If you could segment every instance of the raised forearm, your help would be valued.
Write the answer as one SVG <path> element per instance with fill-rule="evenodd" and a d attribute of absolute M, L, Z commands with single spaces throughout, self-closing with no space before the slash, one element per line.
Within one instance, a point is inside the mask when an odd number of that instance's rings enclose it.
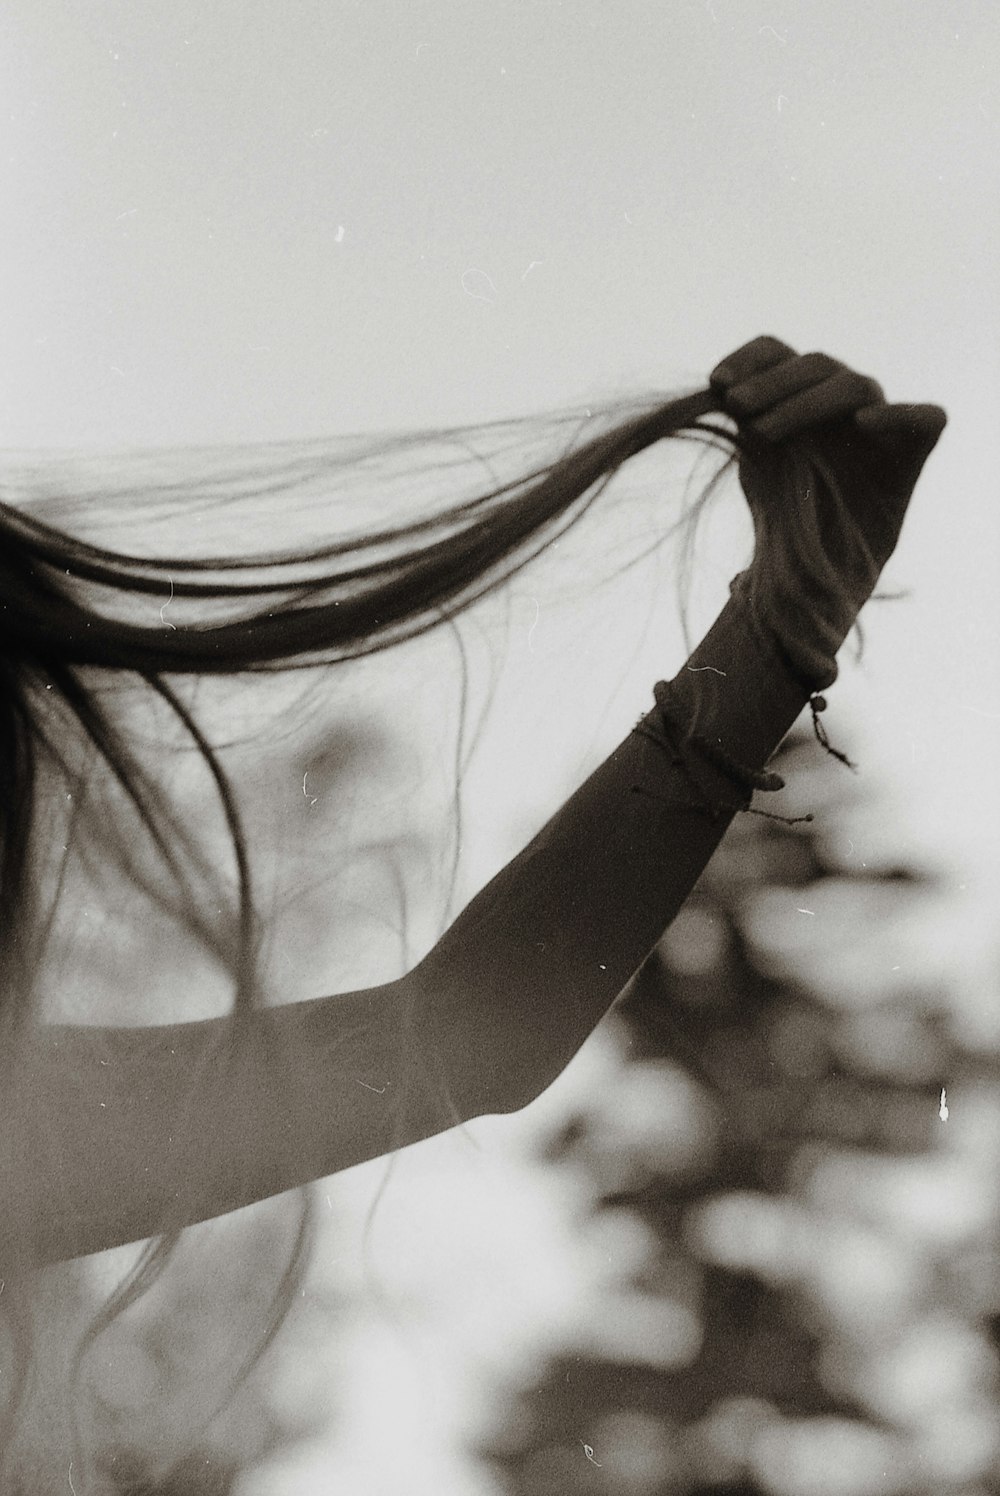
<path fill-rule="evenodd" d="M 686 761 L 695 767 L 699 790 L 663 746 L 638 731 L 630 735 L 569 800 L 525 850 L 475 898 L 412 976 L 420 985 L 459 1112 L 506 1111 L 529 1100 L 553 1080 L 613 1002 L 680 908 L 722 837 L 739 800 L 739 789 L 693 750 Z M 756 636 L 745 609 L 732 600 L 669 689 L 672 712 L 749 769 L 760 769 L 792 725 L 807 700 L 766 642 Z"/>

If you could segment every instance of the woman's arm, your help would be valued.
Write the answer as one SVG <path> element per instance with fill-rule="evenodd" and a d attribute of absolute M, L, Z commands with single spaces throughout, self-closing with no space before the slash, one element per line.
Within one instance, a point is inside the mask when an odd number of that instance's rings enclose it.
<path fill-rule="evenodd" d="M 689 743 L 676 750 L 656 726 L 632 733 L 523 851 L 476 897 L 423 962 L 401 981 L 382 988 L 257 1011 L 245 1017 L 149 1028 L 106 1030 L 54 1027 L 38 1029 L 25 1046 L 21 1098 L 0 1141 L 0 1186 L 10 1230 L 42 1260 L 88 1253 L 226 1212 L 423 1138 L 482 1113 L 515 1110 L 551 1083 L 606 1011 L 683 903 L 744 798 L 731 777 Z M 805 705 L 810 688 L 793 677 L 779 615 L 762 621 L 757 590 L 740 588 L 666 693 L 670 718 L 750 771 L 761 769 Z M 760 340 L 727 361 L 759 372 L 775 365 L 774 340 Z M 807 370 L 806 425 L 823 425 L 824 405 Z M 779 366 L 773 408 L 802 397 Z M 799 616 L 808 618 L 809 576 L 802 578 Z M 857 407 L 872 405 L 868 384 Z"/>
<path fill-rule="evenodd" d="M 136 1028 L 41 1027 L 24 1047 L 22 1104 L 4 1142 L 5 1198 L 17 1201 L 11 1222 L 44 1261 L 80 1255 L 151 1235 L 169 1220 L 184 1225 L 221 1214 L 401 1147 L 484 1113 L 513 1111 L 529 1102 L 556 1077 L 614 1001 L 683 903 L 738 808 L 739 791 L 706 761 L 696 763 L 700 790 L 654 738 L 634 731 L 581 787 L 528 846 L 476 896 L 422 963 L 401 981 L 372 990 L 257 1010 L 245 1017 Z M 670 688 L 678 708 L 700 712 L 702 729 L 748 766 L 762 764 L 796 718 L 806 698 L 754 630 L 744 607 L 733 600 Z"/>

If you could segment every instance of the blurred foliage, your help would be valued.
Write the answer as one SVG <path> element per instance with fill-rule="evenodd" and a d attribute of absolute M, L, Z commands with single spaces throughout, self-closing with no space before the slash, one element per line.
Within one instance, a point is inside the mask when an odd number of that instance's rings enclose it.
<path fill-rule="evenodd" d="M 969 926 L 950 920 L 955 891 L 926 868 L 863 857 L 862 825 L 885 808 L 810 740 L 792 739 L 783 752 L 785 778 L 819 815 L 809 826 L 749 815 L 738 818 L 684 909 L 619 1004 L 612 1022 L 620 1064 L 538 1142 L 539 1167 L 582 1185 L 578 1230 L 610 1264 L 581 1319 L 520 1382 L 497 1388 L 476 1454 L 484 1477 L 506 1496 L 984 1496 L 1000 1487 L 996 1349 L 1000 1343 L 1000 1255 L 997 1242 L 1000 1147 L 995 960 L 971 964 L 959 950 Z M 133 1496 L 224 1496 L 271 1455 L 337 1419 L 338 1356 L 347 1305 L 312 1288 L 250 1378 L 227 1403 L 222 1382 L 252 1315 L 247 1295 L 268 1289 L 265 1259 L 281 1270 L 290 1222 L 281 1208 L 210 1228 L 234 1234 L 228 1265 L 189 1262 L 108 1332 L 109 1363 L 119 1368 L 103 1473 L 108 1490 Z M 198 1454 L 157 1482 L 156 1459 L 208 1417 Z"/>
<path fill-rule="evenodd" d="M 810 741 L 791 739 L 782 772 L 819 790 L 824 812 L 808 827 L 747 815 L 738 819 L 685 908 L 622 1001 L 617 1016 L 623 1059 L 619 1082 L 577 1110 L 543 1145 L 548 1166 L 586 1179 L 592 1204 L 580 1230 L 605 1232 L 626 1265 L 619 1287 L 597 1296 L 576 1340 L 556 1348 L 531 1383 L 506 1388 L 480 1455 L 501 1490 L 512 1496 L 978 1496 L 1000 1487 L 1000 1421 L 996 1401 L 1000 1306 L 996 1179 L 1000 1172 L 1000 1115 L 995 1098 L 997 1053 L 971 1042 L 947 981 L 929 981 L 911 932 L 934 924 L 941 890 L 926 869 L 864 865 L 823 831 L 860 803 L 855 781 Z M 972 999 L 995 1005 L 994 989 Z"/>

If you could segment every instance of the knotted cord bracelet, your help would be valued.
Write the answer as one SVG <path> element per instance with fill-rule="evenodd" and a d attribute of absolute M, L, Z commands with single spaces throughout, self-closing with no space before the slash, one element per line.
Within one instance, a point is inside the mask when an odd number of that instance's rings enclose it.
<path fill-rule="evenodd" d="M 756 771 L 741 764 L 724 750 L 720 744 L 699 734 L 688 732 L 684 735 L 686 741 L 699 749 L 704 757 L 727 777 L 750 794 L 754 791 L 775 792 L 785 787 L 785 780 L 776 772 L 764 770 Z M 661 720 L 668 721 L 677 730 L 683 732 L 683 726 L 673 711 L 669 695 L 669 684 L 663 680 L 655 684 L 653 690 L 654 698 Z"/>
<path fill-rule="evenodd" d="M 750 804 L 754 791 L 775 792 L 785 787 L 785 780 L 774 771 L 752 769 L 740 763 L 725 751 L 720 744 L 700 734 L 690 732 L 675 713 L 668 683 L 660 680 L 654 687 L 655 714 L 642 718 L 635 731 L 669 751 L 675 764 L 684 774 L 695 793 L 700 807 L 714 819 L 723 814 L 750 813 L 761 815 L 790 825 L 814 820 L 811 814 L 799 817 L 786 817 L 755 809 Z M 703 759 L 743 792 L 743 797 L 736 803 L 712 803 L 703 785 L 699 783 L 684 752 L 685 747 L 696 749 Z"/>
<path fill-rule="evenodd" d="M 833 757 L 853 771 L 857 772 L 857 765 L 843 752 L 832 745 L 824 725 L 820 720 L 820 714 L 827 709 L 827 703 L 825 697 L 821 694 L 815 692 L 809 696 L 808 703 L 810 708 L 814 733 L 816 738 L 826 753 Z"/>
<path fill-rule="evenodd" d="M 828 707 L 823 691 L 838 677 L 835 657 L 831 656 L 824 671 L 807 676 L 800 669 L 781 634 L 762 620 L 750 591 L 747 572 L 742 572 L 735 577 L 729 586 L 731 595 L 743 601 L 747 610 L 747 616 L 757 636 L 776 653 L 786 673 L 802 691 L 810 709 L 814 734 L 824 751 L 855 772 L 858 766 L 844 753 L 833 746 L 819 717 Z"/>
<path fill-rule="evenodd" d="M 816 682 L 805 679 L 797 670 L 781 639 L 772 634 L 772 641 L 787 672 L 807 697 L 807 703 L 810 709 L 814 735 L 825 752 L 853 771 L 857 771 L 857 765 L 844 753 L 832 745 L 824 725 L 820 720 L 820 714 L 827 710 L 827 701 Z M 837 673 L 835 663 L 831 665 L 832 675 L 827 678 L 829 684 Z M 751 616 L 757 618 L 752 609 Z"/>

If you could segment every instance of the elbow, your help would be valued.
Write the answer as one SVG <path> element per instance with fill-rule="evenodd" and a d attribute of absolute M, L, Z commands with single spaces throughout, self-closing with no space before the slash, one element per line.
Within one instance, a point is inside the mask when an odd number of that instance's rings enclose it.
<path fill-rule="evenodd" d="M 558 1060 L 543 1056 L 515 1056 L 507 1049 L 490 1058 L 485 1058 L 474 1083 L 466 1086 L 457 1107 L 463 1122 L 479 1116 L 505 1116 L 520 1113 L 541 1097 L 557 1079 L 573 1056 L 568 1055 Z"/>
<path fill-rule="evenodd" d="M 564 1065 L 548 1063 L 536 1053 L 520 1053 L 508 1042 L 487 1042 L 481 1033 L 473 1033 L 459 1025 L 437 1036 L 433 1048 L 434 1062 L 426 1079 L 432 1083 L 436 1077 L 449 1117 L 449 1125 L 457 1125 L 486 1116 L 501 1116 L 519 1113 L 536 1100 L 555 1080 Z"/>
<path fill-rule="evenodd" d="M 526 1074 L 522 1070 L 505 1077 L 499 1089 L 502 1093 L 501 1104 L 491 1109 L 496 1115 L 513 1115 L 523 1111 L 541 1097 L 556 1080 L 564 1067 L 554 1070 L 548 1069 L 543 1072 Z"/>
<path fill-rule="evenodd" d="M 483 1116 L 517 1114 L 538 1099 L 566 1068 L 594 1026 L 590 1021 L 566 1021 L 565 1004 L 538 1002 L 544 1016 L 531 1012 L 512 1015 L 502 997 L 490 990 L 490 1001 L 480 1001 L 463 989 L 461 1002 L 454 999 L 454 985 L 442 980 L 426 963 L 403 981 L 407 999 L 405 1007 L 413 1035 L 424 1042 L 407 1047 L 411 1054 L 422 1050 L 447 1099 L 453 1125 Z M 562 1016 L 557 1022 L 545 1008 L 549 1006 Z"/>

